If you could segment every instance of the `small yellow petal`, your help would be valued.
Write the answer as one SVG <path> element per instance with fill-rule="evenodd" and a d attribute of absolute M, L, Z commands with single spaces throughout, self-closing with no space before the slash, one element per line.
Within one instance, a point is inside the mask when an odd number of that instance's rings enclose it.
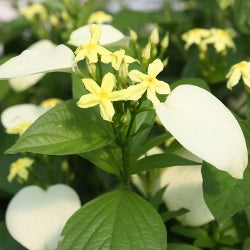
<path fill-rule="evenodd" d="M 102 83 L 101 88 L 106 91 L 111 92 L 113 89 L 115 85 L 115 76 L 111 73 L 110 72 L 106 74 L 105 75 L 102 80 Z"/>
<path fill-rule="evenodd" d="M 85 87 L 88 91 L 92 93 L 96 93 L 100 91 L 101 89 L 100 87 L 93 79 L 89 78 L 83 78 L 82 81 L 83 82 Z"/>
<path fill-rule="evenodd" d="M 100 103 L 100 99 L 97 95 L 93 94 L 86 94 L 81 97 L 77 103 L 77 106 L 81 108 L 87 108 L 92 107 L 99 104 Z"/>
<path fill-rule="evenodd" d="M 133 70 L 128 73 L 128 74 L 130 78 L 133 82 L 140 82 L 144 81 L 144 80 L 146 77 L 146 75 L 137 70 Z"/>
<path fill-rule="evenodd" d="M 149 63 L 148 71 L 148 75 L 156 77 L 163 69 L 164 65 L 163 67 L 163 64 L 160 59 L 158 59 L 154 60 L 150 65 Z"/>
<path fill-rule="evenodd" d="M 112 122 L 112 119 L 115 112 L 114 108 L 112 104 L 109 100 L 102 100 L 102 102 L 100 104 L 100 113 L 103 119 L 108 121 Z"/>

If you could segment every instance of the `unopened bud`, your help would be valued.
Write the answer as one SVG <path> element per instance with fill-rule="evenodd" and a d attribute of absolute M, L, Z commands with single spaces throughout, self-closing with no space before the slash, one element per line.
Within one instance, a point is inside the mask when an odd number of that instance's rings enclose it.
<path fill-rule="evenodd" d="M 170 58 L 167 58 L 162 61 L 164 62 L 162 62 L 164 67 L 166 67 L 168 63 L 169 59 Z"/>
<path fill-rule="evenodd" d="M 166 49 L 168 47 L 169 43 L 169 34 L 167 33 L 164 37 L 161 43 L 161 47 L 164 49 Z"/>
<path fill-rule="evenodd" d="M 159 42 L 159 32 L 157 27 L 154 27 L 153 31 L 152 31 L 150 36 L 149 39 L 152 45 L 157 45 Z"/>
<path fill-rule="evenodd" d="M 148 42 L 145 48 L 142 53 L 142 59 L 147 61 L 148 60 L 150 59 L 151 53 L 151 44 L 152 43 Z"/>
<path fill-rule="evenodd" d="M 130 36 L 132 41 L 135 42 L 137 41 L 138 37 L 135 31 L 131 29 L 129 29 Z"/>
<path fill-rule="evenodd" d="M 95 79 L 96 77 L 96 67 L 95 63 L 87 63 L 87 67 L 90 75 Z"/>
<path fill-rule="evenodd" d="M 120 66 L 119 71 L 119 77 L 121 78 L 122 82 L 126 82 L 128 74 L 128 67 L 124 61 L 125 60 L 123 60 Z"/>

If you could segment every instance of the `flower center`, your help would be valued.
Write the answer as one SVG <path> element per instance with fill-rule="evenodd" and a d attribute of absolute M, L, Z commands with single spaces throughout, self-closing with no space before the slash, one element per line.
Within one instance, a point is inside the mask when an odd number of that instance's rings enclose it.
<path fill-rule="evenodd" d="M 246 68 L 247 64 L 247 62 L 245 61 L 241 61 L 243 62 L 238 63 L 237 67 L 242 70 L 242 69 Z"/>
<path fill-rule="evenodd" d="M 89 52 L 91 50 L 95 50 L 96 48 L 96 44 L 90 43 L 86 45 L 86 48 Z"/>
<path fill-rule="evenodd" d="M 147 76 L 146 79 L 146 83 L 147 81 L 148 85 L 151 85 L 155 83 L 155 78 L 151 76 Z"/>
<path fill-rule="evenodd" d="M 103 90 L 102 89 L 98 95 L 101 100 L 104 99 L 108 99 L 109 95 L 109 93 L 107 91 Z"/>

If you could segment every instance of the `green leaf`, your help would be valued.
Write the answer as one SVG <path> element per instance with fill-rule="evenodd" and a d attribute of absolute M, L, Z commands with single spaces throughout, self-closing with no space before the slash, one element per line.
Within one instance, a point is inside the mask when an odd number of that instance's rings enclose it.
<path fill-rule="evenodd" d="M 133 137 L 130 140 L 130 150 L 131 154 L 136 151 L 144 144 L 146 140 L 148 135 L 151 130 L 155 120 L 155 115 L 156 117 L 155 111 L 152 110 L 152 111 L 141 112 L 138 114 L 136 116 L 133 129 L 134 133 Z M 147 108 L 149 105 L 149 101 L 147 100 L 143 103 L 142 108 Z"/>
<path fill-rule="evenodd" d="M 93 163 L 95 165 L 108 172 L 116 175 L 119 176 L 119 170 L 123 163 L 122 162 L 122 153 L 120 148 L 107 145 L 107 146 L 96 150 L 84 153 L 81 154 L 81 156 L 87 159 Z"/>
<path fill-rule="evenodd" d="M 83 95 L 88 93 L 86 89 L 85 90 L 84 85 L 82 81 L 76 74 L 72 74 L 72 90 L 73 98 L 77 98 L 77 99 L 81 97 Z"/>
<path fill-rule="evenodd" d="M 249 164 L 244 174 L 244 179 L 235 179 L 225 172 L 217 170 L 217 169 L 209 164 L 204 162 L 202 166 L 203 186 L 203 192 L 205 201 L 214 217 L 220 222 L 225 220 L 239 211 L 249 206 L 250 206 L 250 190 L 249 186 L 250 180 L 250 168 Z"/>
<path fill-rule="evenodd" d="M 184 214 L 188 212 L 190 210 L 183 208 L 180 209 L 175 211 L 167 211 L 161 214 L 161 216 L 164 222 L 166 222 L 171 219 Z"/>
<path fill-rule="evenodd" d="M 200 165 L 200 163 L 195 162 L 181 157 L 176 155 L 165 153 L 161 154 L 157 154 L 148 156 L 141 159 L 136 162 L 131 166 L 130 170 L 130 174 L 133 174 L 152 169 L 157 168 L 162 168 L 175 166 L 194 165 Z"/>
<path fill-rule="evenodd" d="M 35 153 L 60 155 L 71 154 L 77 154 L 97 149 L 106 145 L 112 141 L 114 137 L 112 126 L 112 124 L 103 120 L 100 116 L 98 108 L 80 109 L 76 104 L 76 100 L 69 100 L 58 105 L 47 112 L 33 123 L 30 127 L 17 141 L 12 147 L 7 150 L 7 153 L 25 152 L 26 151 Z"/>
<path fill-rule="evenodd" d="M 167 186 L 165 186 L 159 190 L 151 197 L 149 201 L 152 206 L 156 209 L 157 209 L 162 202 L 162 198 Z"/>
<path fill-rule="evenodd" d="M 8 232 L 6 226 L 4 222 L 0 222 L 0 250 L 23 250 L 27 249 L 23 247 L 12 238 Z"/>
<path fill-rule="evenodd" d="M 171 250 L 199 250 L 201 249 L 187 244 L 177 243 L 170 243 L 169 245 L 168 243 L 168 248 L 166 249 Z"/>
<path fill-rule="evenodd" d="M 250 34 L 250 14 L 249 16 L 250 8 L 250 1 L 248 0 L 235 0 L 235 2 L 233 10 L 234 20 L 235 24 L 239 31 L 245 34 Z"/>
<path fill-rule="evenodd" d="M 172 231 L 178 234 L 195 240 L 193 244 L 194 245 L 198 247 L 202 247 L 209 248 L 215 246 L 216 244 L 213 240 L 207 233 L 204 229 L 200 228 L 183 226 L 181 225 L 176 225 L 172 227 L 171 230 Z"/>
<path fill-rule="evenodd" d="M 119 189 L 103 195 L 87 203 L 70 218 L 63 230 L 62 235 L 64 238 L 60 244 L 59 242 L 58 250 L 79 249 L 91 250 L 94 249 L 121 249 L 132 250 L 145 249 L 143 250 L 151 249 L 164 250 L 168 247 L 166 245 L 167 239 L 166 230 L 160 216 L 152 206 L 144 199 L 131 191 L 124 189 Z"/>
<path fill-rule="evenodd" d="M 132 152 L 132 153 L 131 157 L 130 155 L 131 161 L 138 159 L 141 156 L 147 152 L 152 148 L 159 145 L 164 142 L 172 136 L 170 133 L 165 133 L 163 134 L 162 134 L 149 140 L 146 144 L 136 150 L 137 151 Z"/>
<path fill-rule="evenodd" d="M 208 85 L 203 79 L 199 78 L 183 78 L 185 79 L 181 79 L 177 81 L 176 81 L 170 85 L 171 89 L 172 90 L 178 86 L 181 85 L 189 84 L 190 85 L 194 85 L 198 87 L 200 87 L 210 92 L 210 89 Z"/>
<path fill-rule="evenodd" d="M 249 237 L 247 238 L 246 238 L 245 242 L 244 240 L 243 250 L 249 250 L 250 248 L 250 237 Z"/>

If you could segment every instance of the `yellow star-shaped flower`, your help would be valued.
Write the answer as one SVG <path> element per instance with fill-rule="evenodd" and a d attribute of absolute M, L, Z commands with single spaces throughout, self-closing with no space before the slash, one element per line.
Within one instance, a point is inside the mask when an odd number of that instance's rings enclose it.
<path fill-rule="evenodd" d="M 126 100 L 127 96 L 127 90 L 112 91 L 114 88 L 116 83 L 115 81 L 115 77 L 112 73 L 108 73 L 103 77 L 101 86 L 100 86 L 93 80 L 89 78 L 86 78 L 82 79 L 86 89 L 91 93 L 82 96 L 77 103 L 77 105 L 81 108 L 87 108 L 92 107 L 98 105 L 100 106 L 100 113 L 103 119 L 112 122 L 112 119 L 115 112 L 112 102 L 113 101 L 115 101 Z"/>
<path fill-rule="evenodd" d="M 98 25 L 94 24 L 90 26 L 90 28 L 91 38 L 89 43 L 80 45 L 75 52 L 76 55 L 75 62 L 77 62 L 86 58 L 88 58 L 90 64 L 91 63 L 96 63 L 98 60 L 98 55 L 109 55 L 111 52 L 100 45 L 99 42 L 100 37 L 101 33 L 101 29 Z"/>
<path fill-rule="evenodd" d="M 170 92 L 170 88 L 168 84 L 163 81 L 156 80 L 156 76 L 163 70 L 163 64 L 160 59 L 155 59 L 148 67 L 148 75 L 144 74 L 137 70 L 132 70 L 129 74 L 130 79 L 134 82 L 140 83 L 132 86 L 131 86 L 127 89 L 129 93 L 128 101 L 129 100 L 137 100 L 143 95 L 146 90 L 147 92 L 147 98 L 152 101 L 154 107 L 156 108 L 160 102 L 156 95 L 156 93 L 163 94 L 169 94 Z"/>
<path fill-rule="evenodd" d="M 244 83 L 250 88 L 250 62 L 245 61 L 241 61 L 241 62 L 236 64 L 231 67 L 226 77 L 227 78 L 229 78 L 227 83 L 227 87 L 230 89 L 236 85 L 237 85 L 241 77 L 242 77 Z"/>
<path fill-rule="evenodd" d="M 235 33 L 232 29 L 224 30 L 215 28 L 211 28 L 213 29 L 210 29 L 210 36 L 202 41 L 206 44 L 213 44 L 214 47 L 217 52 L 219 53 L 226 50 L 228 48 L 230 48 L 235 49 L 235 45 L 232 39 L 235 35 Z"/>
<path fill-rule="evenodd" d="M 188 49 L 192 44 L 196 44 L 198 46 L 204 51 L 206 50 L 206 45 L 202 42 L 204 38 L 208 37 L 210 34 L 209 30 L 200 28 L 194 28 L 196 29 L 192 29 L 184 33 L 181 38 L 186 42 L 185 47 L 185 49 Z"/>
<path fill-rule="evenodd" d="M 21 179 L 26 180 L 27 180 L 29 173 L 27 169 L 28 168 L 33 164 L 34 160 L 31 159 L 27 157 L 22 157 L 24 158 L 20 158 L 16 161 L 11 164 L 10 168 L 10 172 L 7 178 L 10 183 L 15 177 L 15 176 L 19 176 Z"/>
<path fill-rule="evenodd" d="M 111 54 L 102 56 L 101 61 L 106 64 L 111 63 L 112 67 L 116 70 L 118 71 L 120 68 L 122 61 L 128 66 L 128 64 L 132 63 L 136 61 L 138 61 L 137 60 L 127 55 L 125 55 L 125 50 L 121 49 L 117 51 L 116 51 Z"/>

